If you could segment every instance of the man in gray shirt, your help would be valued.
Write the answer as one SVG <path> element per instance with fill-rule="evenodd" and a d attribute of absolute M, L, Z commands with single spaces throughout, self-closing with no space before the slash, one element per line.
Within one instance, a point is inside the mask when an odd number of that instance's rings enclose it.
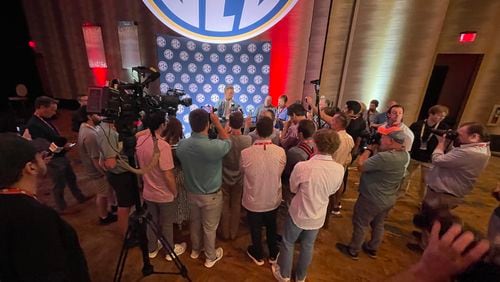
<path fill-rule="evenodd" d="M 339 243 L 336 244 L 337 249 L 354 260 L 359 260 L 358 254 L 361 249 L 371 257 L 376 259 L 376 253 L 383 238 L 384 230 L 384 221 L 388 213 L 395 204 L 397 197 L 397 192 L 409 161 L 409 155 L 406 151 L 404 146 L 405 138 L 405 133 L 401 130 L 388 132 L 382 135 L 380 146 L 372 144 L 363 152 L 358 161 L 358 168 L 361 173 L 359 191 L 360 193 L 354 208 L 352 221 L 353 227 L 353 232 L 350 244 L 346 245 Z M 370 225 L 372 229 L 370 242 L 364 243 L 365 231 Z M 372 155 L 378 149 L 379 152 L 372 156 Z"/>
<path fill-rule="evenodd" d="M 242 112 L 232 112 L 229 118 L 230 133 L 229 138 L 231 141 L 231 148 L 223 160 L 223 170 L 222 175 L 223 183 L 221 188 L 223 195 L 223 208 L 220 227 L 223 239 L 230 239 L 234 240 L 237 236 L 240 219 L 241 203 L 243 188 L 243 181 L 240 169 L 240 159 L 242 150 L 251 146 L 252 144 L 252 138 L 247 135 L 242 135 L 241 128 L 243 125 L 244 120 Z"/>

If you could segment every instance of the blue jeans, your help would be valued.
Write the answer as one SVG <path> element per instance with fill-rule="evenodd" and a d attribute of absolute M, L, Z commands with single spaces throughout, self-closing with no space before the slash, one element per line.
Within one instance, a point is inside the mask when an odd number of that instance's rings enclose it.
<path fill-rule="evenodd" d="M 294 224 L 290 216 L 288 216 L 285 223 L 284 234 L 280 249 L 280 254 L 278 259 L 278 263 L 282 277 L 286 278 L 290 278 L 292 269 L 294 249 L 295 242 L 300 239 L 301 248 L 298 261 L 296 267 L 296 280 L 304 280 L 306 276 L 308 266 L 311 263 L 314 245 L 319 229 L 313 230 L 305 230 L 298 227 Z"/>

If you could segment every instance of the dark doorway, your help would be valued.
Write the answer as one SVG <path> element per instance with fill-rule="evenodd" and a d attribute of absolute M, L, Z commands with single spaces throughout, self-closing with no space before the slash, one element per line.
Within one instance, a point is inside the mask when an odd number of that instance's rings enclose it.
<path fill-rule="evenodd" d="M 453 127 L 459 121 L 473 85 L 484 54 L 438 54 L 435 63 L 420 112 L 419 119 L 425 119 L 429 108 L 437 103 L 449 107 L 450 112 L 446 120 Z"/>

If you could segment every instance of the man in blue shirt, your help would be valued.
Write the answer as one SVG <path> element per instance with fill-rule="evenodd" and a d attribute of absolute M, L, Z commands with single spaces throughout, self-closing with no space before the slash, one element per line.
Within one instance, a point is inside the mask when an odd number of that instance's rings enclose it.
<path fill-rule="evenodd" d="M 220 188 L 222 184 L 222 161 L 224 157 L 229 151 L 231 147 L 231 142 L 227 133 L 223 128 L 218 118 L 213 112 L 209 114 L 203 109 L 192 110 L 189 116 L 189 122 L 192 129 L 192 133 L 191 137 L 180 141 L 177 150 L 177 156 L 181 163 L 185 178 L 185 187 L 188 193 L 188 198 L 191 218 L 190 225 L 190 232 L 192 247 L 191 258 L 197 259 L 202 249 L 204 249 L 206 258 L 205 266 L 210 269 L 223 255 L 223 249 L 219 247 L 215 250 L 216 231 L 220 220 L 223 204 L 223 197 Z M 209 119 L 218 131 L 220 139 L 208 139 Z"/>

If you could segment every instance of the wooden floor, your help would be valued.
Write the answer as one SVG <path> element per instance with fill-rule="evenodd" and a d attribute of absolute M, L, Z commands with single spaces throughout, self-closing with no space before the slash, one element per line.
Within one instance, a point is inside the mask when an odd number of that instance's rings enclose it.
<path fill-rule="evenodd" d="M 358 262 L 342 256 L 335 248 L 335 243 L 340 242 L 348 243 L 352 232 L 351 218 L 353 205 L 357 196 L 357 188 L 359 176 L 356 170 L 351 170 L 349 181 L 349 189 L 343 202 L 343 209 L 341 218 L 330 218 L 330 226 L 328 230 L 321 230 L 316 241 L 313 260 L 308 272 L 307 281 L 379 281 L 406 268 L 418 260 L 420 255 L 407 249 L 406 244 L 412 241 L 411 231 L 414 229 L 411 222 L 413 214 L 417 211 L 418 202 L 417 180 L 421 176 L 415 175 L 408 194 L 401 198 L 389 215 L 385 225 L 385 235 L 377 259 L 372 259 L 362 253 Z M 116 225 L 98 226 L 94 200 L 81 205 L 76 205 L 68 190 L 65 191 L 66 197 L 70 207 L 78 212 L 63 216 L 77 231 L 85 254 L 93 281 L 112 281 L 122 243 Z M 196 260 L 189 258 L 190 245 L 187 227 L 182 230 L 176 229 L 175 240 L 188 242 L 188 251 L 179 258 L 187 268 L 189 276 L 193 281 L 274 281 L 269 263 L 257 267 L 246 255 L 246 248 L 250 242 L 250 235 L 242 218 L 239 235 L 235 241 L 217 240 L 217 245 L 224 248 L 224 258 L 209 270 L 203 266 L 203 256 Z M 485 236 L 489 217 L 498 204 L 492 197 L 490 192 L 499 180 L 500 158 L 492 157 L 488 166 L 481 176 L 471 195 L 467 196 L 465 204 L 456 209 L 456 213 L 463 218 L 467 229 L 472 230 L 481 236 Z M 121 281 L 186 281 L 177 275 L 153 275 L 143 278 L 141 273 L 142 261 L 139 248 L 130 249 Z M 56 123 L 71 140 L 76 141 L 76 134 L 69 131 L 69 113 L 62 110 Z M 45 178 L 38 192 L 39 198 L 50 206 L 54 205 L 51 193 L 51 183 Z M 160 255 L 151 261 L 157 271 L 178 271 L 173 262 L 168 262 Z M 81 169 L 75 149 L 69 155 L 73 163 L 78 176 Z M 95 194 L 92 188 L 86 188 L 86 179 L 78 178 L 84 193 Z M 286 213 L 282 210 L 279 222 L 279 230 L 281 230 L 282 216 Z"/>

